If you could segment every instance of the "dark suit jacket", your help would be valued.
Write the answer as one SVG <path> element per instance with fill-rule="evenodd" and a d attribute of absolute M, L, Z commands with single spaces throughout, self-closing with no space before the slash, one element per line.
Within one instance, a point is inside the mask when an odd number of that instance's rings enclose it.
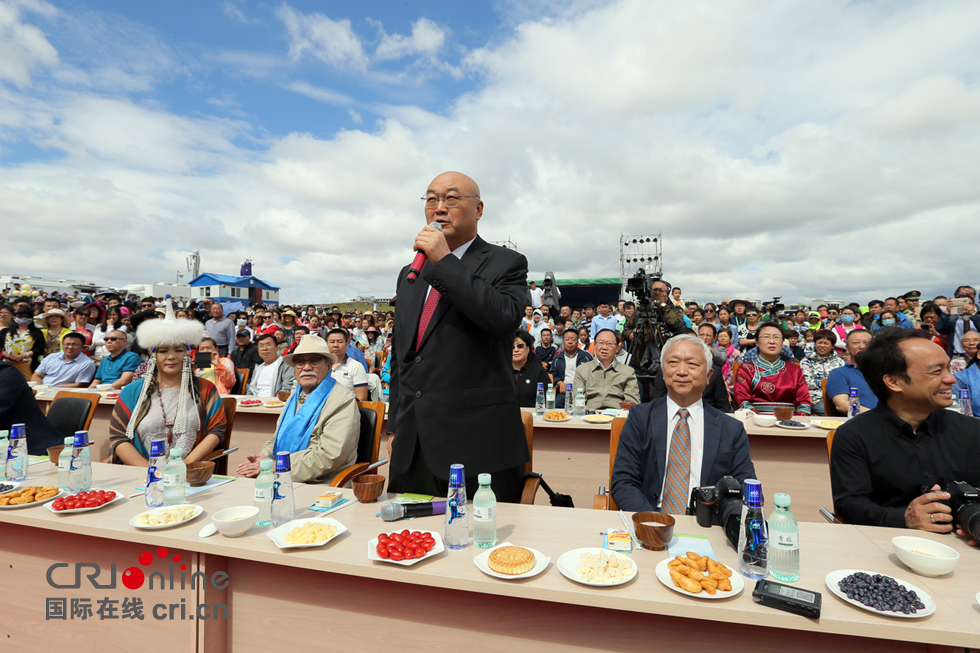
<path fill-rule="evenodd" d="M 952 316 L 945 313 L 937 320 L 936 331 L 948 337 L 947 355 L 952 356 L 954 352 L 955 328 L 958 321 L 968 318 L 979 332 L 980 330 L 980 314 L 969 316 L 962 315 L 956 316 Z M 964 332 L 967 331 L 964 324 Z"/>
<path fill-rule="evenodd" d="M 667 398 L 660 398 L 648 403 L 633 406 L 620 437 L 611 480 L 611 495 L 619 508 L 628 511 L 656 510 L 663 484 L 667 458 Z M 755 478 L 755 471 L 749 453 L 749 442 L 745 429 L 739 421 L 721 413 L 710 406 L 704 404 L 704 447 L 700 477 L 700 486 L 714 486 L 722 476 L 730 475 L 741 482 L 748 478 Z"/>
<path fill-rule="evenodd" d="M 513 379 L 512 355 L 514 335 L 520 323 L 526 299 L 527 265 L 524 255 L 488 243 L 478 236 L 460 259 L 449 254 L 437 264 L 426 263 L 416 284 L 406 283 L 407 267 L 402 269 L 397 284 L 398 309 L 394 318 L 388 431 L 396 434 L 393 444 L 392 472 L 404 474 L 412 467 L 416 440 L 434 477 L 448 479 L 450 464 L 463 463 L 468 478 L 482 472 L 491 473 L 523 465 L 530 459 Z M 417 351 L 415 346 L 420 319 L 429 285 L 443 294 Z"/>
<path fill-rule="evenodd" d="M 714 365 L 711 377 L 702 394 L 703 402 L 724 413 L 731 413 L 732 409 L 727 390 L 722 375 L 722 367 Z M 653 384 L 652 399 L 656 400 L 667 395 L 667 387 L 661 370 L 656 376 Z"/>
<path fill-rule="evenodd" d="M 38 406 L 33 393 L 22 373 L 7 362 L 0 362 L 0 430 L 10 430 L 12 424 L 25 424 L 27 437 L 28 451 L 29 455 L 45 455 L 48 447 L 63 444 L 66 436 L 54 429 Z M 5 458 L 7 452 L 3 451 L 1 455 Z"/>

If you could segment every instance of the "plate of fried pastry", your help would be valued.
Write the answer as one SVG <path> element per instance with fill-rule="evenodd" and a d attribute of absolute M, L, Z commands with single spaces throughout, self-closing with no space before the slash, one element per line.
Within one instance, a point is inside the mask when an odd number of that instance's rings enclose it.
<path fill-rule="evenodd" d="M 740 574 L 735 573 L 725 565 L 706 556 L 702 556 L 689 551 L 685 556 L 679 556 L 662 560 L 655 569 L 656 577 L 667 587 L 679 593 L 699 598 L 716 600 L 728 598 L 738 595 L 744 588 L 744 582 Z"/>

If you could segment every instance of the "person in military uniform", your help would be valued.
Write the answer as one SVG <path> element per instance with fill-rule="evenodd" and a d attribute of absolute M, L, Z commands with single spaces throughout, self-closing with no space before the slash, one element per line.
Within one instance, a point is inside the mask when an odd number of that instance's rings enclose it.
<path fill-rule="evenodd" d="M 905 302 L 906 307 L 903 312 L 912 324 L 917 328 L 921 327 L 920 308 L 919 302 L 922 294 L 916 290 L 911 290 L 901 297 Z"/>

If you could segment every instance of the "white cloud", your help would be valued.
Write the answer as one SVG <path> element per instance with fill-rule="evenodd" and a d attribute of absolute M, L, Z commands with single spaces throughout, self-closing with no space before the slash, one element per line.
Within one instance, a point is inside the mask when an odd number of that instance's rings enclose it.
<path fill-rule="evenodd" d="M 315 86 L 305 82 L 294 81 L 286 85 L 288 89 L 317 101 L 329 104 L 341 106 L 349 105 L 353 103 L 353 99 L 343 94 L 324 88 Z"/>
<path fill-rule="evenodd" d="M 416 55 L 425 55 L 433 58 L 442 48 L 446 39 L 446 32 L 433 21 L 426 18 L 421 18 L 412 25 L 412 34 L 408 36 L 397 34 L 388 34 L 379 26 L 382 39 L 375 52 L 375 58 L 382 60 L 394 60 Z"/>
<path fill-rule="evenodd" d="M 54 66 L 58 61 L 58 53 L 44 35 L 42 31 L 35 26 L 22 22 L 21 18 L 24 13 L 34 13 L 49 18 L 56 14 L 57 10 L 48 3 L 38 0 L 17 0 L 13 2 L 0 2 L 0 81 L 7 80 L 22 89 L 30 83 L 32 69 L 42 66 Z"/>
<path fill-rule="evenodd" d="M 290 38 L 289 53 L 294 60 L 309 56 L 340 69 L 365 70 L 369 59 L 363 49 L 360 39 L 353 31 L 349 19 L 334 20 L 320 13 L 304 14 L 295 10 L 287 4 L 283 4 L 277 13 L 286 26 Z"/>

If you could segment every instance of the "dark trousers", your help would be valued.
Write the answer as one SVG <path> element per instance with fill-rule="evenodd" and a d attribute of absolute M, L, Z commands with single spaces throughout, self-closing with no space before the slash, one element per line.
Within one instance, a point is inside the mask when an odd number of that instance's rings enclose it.
<path fill-rule="evenodd" d="M 229 347 L 228 345 L 217 345 L 218 350 L 220 355 L 223 356 L 227 356 Z"/>
<path fill-rule="evenodd" d="M 448 493 L 448 480 L 436 477 L 430 469 L 424 457 L 420 443 L 416 440 L 412 463 L 406 474 L 399 474 L 389 467 L 390 475 L 388 491 L 396 493 L 410 493 L 446 497 Z M 523 471 L 523 465 L 509 469 L 491 472 L 491 487 L 498 502 L 519 503 L 522 486 L 520 481 Z M 478 476 L 481 470 L 465 470 L 467 474 L 466 478 L 467 498 L 470 501 L 479 487 Z"/>

